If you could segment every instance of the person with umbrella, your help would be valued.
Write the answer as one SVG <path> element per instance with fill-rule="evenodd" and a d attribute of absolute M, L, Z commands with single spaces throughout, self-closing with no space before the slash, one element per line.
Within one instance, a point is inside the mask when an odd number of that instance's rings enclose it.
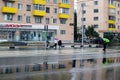
<path fill-rule="evenodd" d="M 106 51 L 107 42 L 108 43 L 111 41 L 109 39 L 105 38 L 103 38 L 103 51 Z"/>

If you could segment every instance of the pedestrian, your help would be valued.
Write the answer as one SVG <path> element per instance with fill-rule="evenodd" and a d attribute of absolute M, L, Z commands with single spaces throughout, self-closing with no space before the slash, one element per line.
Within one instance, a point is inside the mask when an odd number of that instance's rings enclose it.
<path fill-rule="evenodd" d="M 49 47 L 50 43 L 47 39 L 47 49 Z"/>
<path fill-rule="evenodd" d="M 56 50 L 57 47 L 57 42 L 58 44 L 57 39 L 56 40 L 55 38 L 53 48 L 54 46 Z"/>
<path fill-rule="evenodd" d="M 60 39 L 58 42 L 59 50 L 62 46 L 62 41 Z"/>
<path fill-rule="evenodd" d="M 107 44 L 104 40 L 103 42 L 103 51 L 106 51 L 106 48 Z"/>

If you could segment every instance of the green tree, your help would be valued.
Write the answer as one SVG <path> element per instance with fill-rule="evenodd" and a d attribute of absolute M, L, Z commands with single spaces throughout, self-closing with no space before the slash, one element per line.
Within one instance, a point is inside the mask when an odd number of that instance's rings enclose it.
<path fill-rule="evenodd" d="M 74 41 L 76 41 L 78 37 L 77 30 L 77 14 L 75 10 L 74 15 Z"/>
<path fill-rule="evenodd" d="M 88 26 L 88 29 L 87 27 L 85 33 L 86 35 L 89 39 L 99 37 L 99 33 L 94 30 L 94 25 L 90 25 L 92 26 Z"/>

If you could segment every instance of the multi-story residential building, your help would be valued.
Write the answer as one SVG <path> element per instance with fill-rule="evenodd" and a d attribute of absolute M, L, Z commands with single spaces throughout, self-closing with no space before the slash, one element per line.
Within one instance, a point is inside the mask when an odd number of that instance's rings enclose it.
<path fill-rule="evenodd" d="M 1 10 L 0 15 L 0 39 L 6 39 L 10 41 L 45 41 L 47 35 L 47 39 L 47 40 L 51 41 L 52 40 L 55 38 L 57 38 L 67 42 L 73 42 L 73 28 L 74 30 L 72 23 L 73 25 L 74 1 L 75 0 L 0 0 L 0 6 Z M 47 34 L 46 33 L 47 31 Z"/>
<path fill-rule="evenodd" d="M 87 28 L 89 26 L 94 25 L 96 31 L 99 32 L 101 37 L 103 37 L 103 35 L 105 32 L 109 32 L 118 33 L 120 32 L 119 25 L 120 27 L 119 20 L 119 16 L 120 8 L 119 10 L 120 1 L 118 0 L 77 0 L 77 9 L 78 13 L 77 11 L 78 15 L 78 27 L 81 27 L 82 25 Z M 83 5 L 83 6 L 80 5 L 84 4 Z"/>

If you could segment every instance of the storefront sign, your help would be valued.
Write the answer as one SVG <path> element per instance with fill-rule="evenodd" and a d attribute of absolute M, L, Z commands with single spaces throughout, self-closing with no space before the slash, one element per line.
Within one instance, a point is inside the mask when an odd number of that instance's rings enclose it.
<path fill-rule="evenodd" d="M 0 28 L 19 28 L 28 27 L 32 27 L 32 25 L 28 24 L 0 24 Z"/>

